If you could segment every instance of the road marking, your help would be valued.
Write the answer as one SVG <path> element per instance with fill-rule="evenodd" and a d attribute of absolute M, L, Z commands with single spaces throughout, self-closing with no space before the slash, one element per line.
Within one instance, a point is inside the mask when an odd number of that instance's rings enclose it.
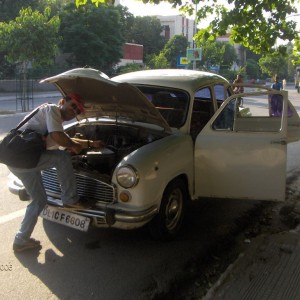
<path fill-rule="evenodd" d="M 0 217 L 0 224 L 2 224 L 10 221 L 14 219 L 24 215 L 26 210 L 26 208 L 19 210 L 14 212 Z"/>

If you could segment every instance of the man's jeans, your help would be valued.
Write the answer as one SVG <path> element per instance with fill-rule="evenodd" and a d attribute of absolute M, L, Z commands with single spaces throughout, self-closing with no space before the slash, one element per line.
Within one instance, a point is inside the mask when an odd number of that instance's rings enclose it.
<path fill-rule="evenodd" d="M 20 228 L 16 235 L 15 243 L 18 240 L 26 240 L 30 237 L 37 222 L 38 217 L 47 202 L 47 197 L 42 180 L 41 171 L 49 168 L 56 167 L 58 179 L 61 186 L 61 199 L 64 204 L 76 203 L 79 198 L 76 187 L 76 182 L 70 156 L 67 152 L 60 150 L 47 150 L 42 155 L 37 166 L 31 169 L 22 169 L 9 167 L 10 171 L 21 180 L 28 193 L 31 197 L 32 201 L 27 207 L 25 215 Z"/>

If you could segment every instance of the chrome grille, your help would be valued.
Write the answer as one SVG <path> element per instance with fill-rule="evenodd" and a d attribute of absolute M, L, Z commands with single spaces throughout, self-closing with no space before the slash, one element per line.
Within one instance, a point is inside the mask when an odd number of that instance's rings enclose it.
<path fill-rule="evenodd" d="M 92 178 L 82 174 L 75 172 L 76 179 L 77 185 L 77 190 L 79 195 L 88 199 L 92 198 L 102 202 L 110 203 L 114 201 L 114 187 L 98 179 Z M 44 170 L 42 173 L 43 182 L 46 192 L 50 195 L 54 197 L 60 197 L 61 191 L 57 176 L 56 170 L 53 167 L 52 169 Z"/>

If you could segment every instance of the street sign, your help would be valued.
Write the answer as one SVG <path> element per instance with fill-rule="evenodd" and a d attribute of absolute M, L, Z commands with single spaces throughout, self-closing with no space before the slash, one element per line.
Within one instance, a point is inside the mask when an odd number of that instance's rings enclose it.
<path fill-rule="evenodd" d="M 186 65 L 187 65 L 191 62 L 186 58 L 188 57 L 178 56 L 177 59 L 177 66 L 180 67 L 186 67 Z"/>
<path fill-rule="evenodd" d="M 212 71 L 219 72 L 220 68 L 220 66 L 218 65 L 213 65 L 209 66 L 209 69 Z"/>
<path fill-rule="evenodd" d="M 202 58 L 202 52 L 201 48 L 195 48 L 191 49 L 187 49 L 187 59 L 191 61 L 200 61 Z"/>

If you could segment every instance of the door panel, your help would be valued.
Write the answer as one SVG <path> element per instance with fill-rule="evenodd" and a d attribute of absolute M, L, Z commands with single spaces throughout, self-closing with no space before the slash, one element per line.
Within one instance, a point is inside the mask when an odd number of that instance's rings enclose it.
<path fill-rule="evenodd" d="M 195 186 L 196 196 L 226 198 L 249 199 L 283 201 L 285 197 L 287 137 L 287 93 L 281 92 L 281 99 L 284 99 L 282 108 L 284 113 L 278 116 L 272 115 L 269 92 L 232 96 L 226 100 L 220 109 L 200 133 L 195 142 Z"/>

